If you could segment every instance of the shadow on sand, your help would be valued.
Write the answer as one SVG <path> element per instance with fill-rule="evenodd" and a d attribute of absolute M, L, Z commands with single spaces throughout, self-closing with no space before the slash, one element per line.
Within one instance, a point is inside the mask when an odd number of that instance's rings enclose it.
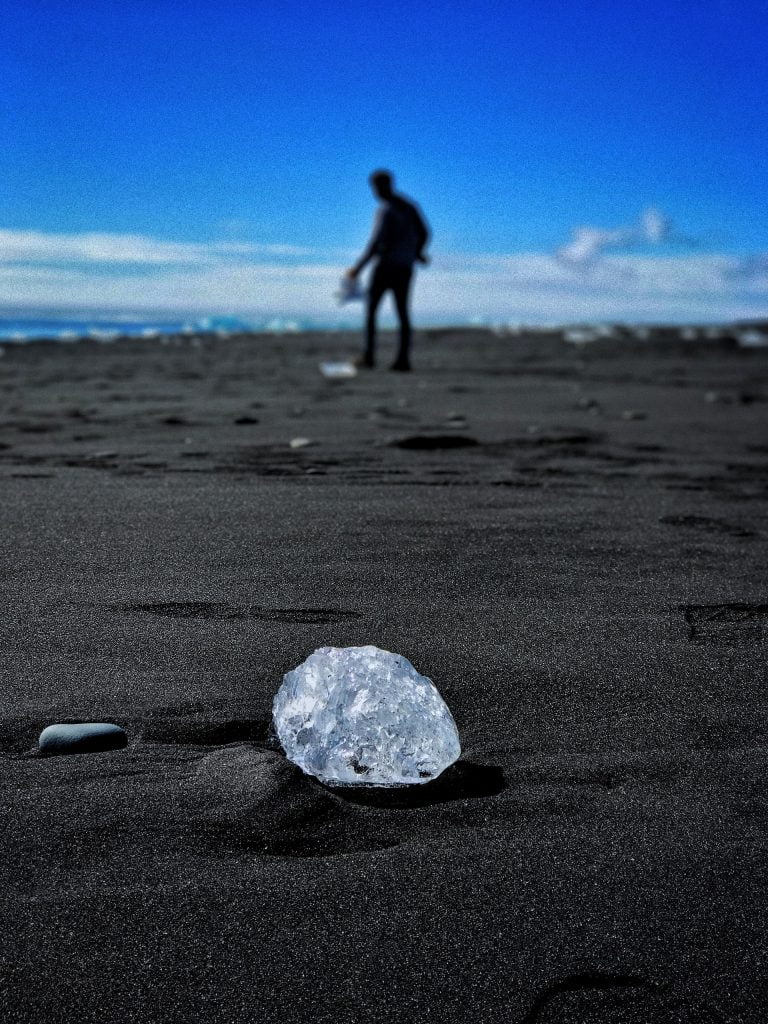
<path fill-rule="evenodd" d="M 496 795 L 507 787 L 501 767 L 482 765 L 470 761 L 462 760 L 447 768 L 436 780 L 420 785 L 406 785 L 386 788 L 374 786 L 323 786 L 330 792 L 350 803 L 379 808 L 416 808 L 453 801 L 488 797 Z"/>

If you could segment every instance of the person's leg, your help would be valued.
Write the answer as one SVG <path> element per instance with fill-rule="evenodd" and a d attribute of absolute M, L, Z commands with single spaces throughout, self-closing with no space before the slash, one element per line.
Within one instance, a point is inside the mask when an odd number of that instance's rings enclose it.
<path fill-rule="evenodd" d="M 396 279 L 393 284 L 395 302 L 400 324 L 400 347 L 393 368 L 402 370 L 410 369 L 409 359 L 411 336 L 411 327 L 409 311 L 409 296 L 412 277 L 412 271 L 409 267 L 398 268 Z"/>
<path fill-rule="evenodd" d="M 374 270 L 370 281 L 367 300 L 366 331 L 366 346 L 362 361 L 364 365 L 373 366 L 375 361 L 376 321 L 377 309 L 388 286 L 385 276 L 379 264 Z"/>

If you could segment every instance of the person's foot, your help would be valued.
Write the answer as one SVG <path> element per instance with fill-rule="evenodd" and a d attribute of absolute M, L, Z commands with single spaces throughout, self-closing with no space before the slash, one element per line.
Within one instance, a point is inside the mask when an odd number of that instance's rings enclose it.
<path fill-rule="evenodd" d="M 399 372 L 411 372 L 412 368 L 409 362 L 406 360 L 397 359 L 391 366 L 389 370 Z"/>
<path fill-rule="evenodd" d="M 365 354 L 355 357 L 352 361 L 353 365 L 357 368 L 371 369 L 375 367 L 375 360 L 370 355 Z"/>

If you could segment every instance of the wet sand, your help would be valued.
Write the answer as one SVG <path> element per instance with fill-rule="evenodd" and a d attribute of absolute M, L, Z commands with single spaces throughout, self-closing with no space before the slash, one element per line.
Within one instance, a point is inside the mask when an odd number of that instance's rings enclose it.
<path fill-rule="evenodd" d="M 765 1021 L 768 845 L 766 654 L 768 630 L 768 349 L 740 350 L 728 341 L 566 344 L 556 335 L 499 338 L 488 331 L 432 331 L 417 335 L 413 375 L 388 373 L 393 340 L 383 341 L 382 368 L 341 383 L 322 379 L 318 363 L 354 353 L 357 340 L 343 335 L 8 345 L 0 362 L 0 482 L 3 518 L 0 755 L 2 769 L 0 1019 L 4 1022 L 264 1022 L 540 1024 L 754 1022 Z M 272 698 L 284 674 L 319 646 L 368 643 L 403 654 L 434 680 L 455 716 L 464 746 L 460 763 L 419 791 L 332 791 L 301 775 L 267 741 Z M 66 720 L 114 721 L 128 730 L 127 750 L 44 759 L 34 751 L 42 727 Z"/>

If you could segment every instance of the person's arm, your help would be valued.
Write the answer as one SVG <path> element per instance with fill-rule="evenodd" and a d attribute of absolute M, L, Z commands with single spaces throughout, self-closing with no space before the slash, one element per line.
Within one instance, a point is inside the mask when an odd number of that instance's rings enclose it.
<path fill-rule="evenodd" d="M 425 264 L 429 262 L 429 257 L 423 252 L 428 243 L 430 238 L 430 233 L 429 228 L 420 210 L 414 206 L 414 210 L 418 244 L 417 261 Z"/>
<path fill-rule="evenodd" d="M 384 210 L 379 210 L 376 215 L 374 222 L 371 238 L 366 248 L 356 263 L 346 272 L 346 276 L 352 278 L 356 278 L 369 261 L 379 252 L 383 241 L 384 227 Z"/>

